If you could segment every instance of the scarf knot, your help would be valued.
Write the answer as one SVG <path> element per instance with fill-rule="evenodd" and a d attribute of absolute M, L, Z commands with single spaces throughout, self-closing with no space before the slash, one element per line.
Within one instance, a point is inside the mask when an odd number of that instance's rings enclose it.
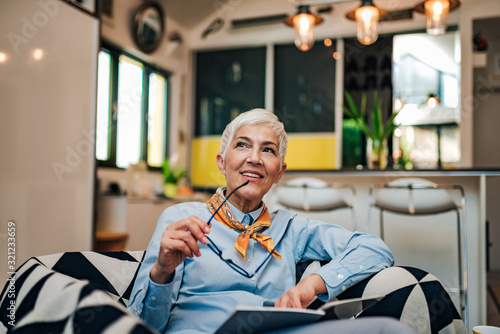
<path fill-rule="evenodd" d="M 255 240 L 269 252 L 273 252 L 274 257 L 281 259 L 281 255 L 275 250 L 273 251 L 274 245 L 272 238 L 261 233 L 259 231 L 270 226 L 271 224 L 269 213 L 265 204 L 261 213 L 252 225 L 245 225 L 237 220 L 227 203 L 224 203 L 217 213 L 214 218 L 228 227 L 231 228 L 242 231 L 238 236 L 234 245 L 235 248 L 243 259 L 245 259 L 250 238 Z M 209 211 L 213 214 L 218 207 L 223 203 L 225 199 L 223 191 L 223 188 L 219 188 L 209 201 L 206 204 Z"/>

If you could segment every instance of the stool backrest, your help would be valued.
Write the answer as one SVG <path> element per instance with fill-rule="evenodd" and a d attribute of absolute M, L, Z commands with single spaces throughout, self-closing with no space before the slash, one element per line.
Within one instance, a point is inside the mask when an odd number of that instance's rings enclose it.
<path fill-rule="evenodd" d="M 277 202 L 282 205 L 289 208 L 306 211 L 322 211 L 333 210 L 339 208 L 351 207 L 351 204 L 347 202 L 334 185 L 331 185 L 324 181 L 319 179 L 306 177 L 290 180 L 284 185 L 277 187 Z"/>
<path fill-rule="evenodd" d="M 346 208 L 351 210 L 351 228 L 354 232 L 356 228 L 355 210 L 356 194 L 355 187 L 349 184 L 337 183 L 330 184 L 321 179 L 310 177 L 301 177 L 290 180 L 284 184 L 278 185 L 274 193 L 275 201 L 278 206 L 284 207 L 293 211 L 319 212 L 327 212 L 339 209 Z"/>
<path fill-rule="evenodd" d="M 370 191 L 371 200 L 370 205 L 383 209 L 399 213 L 414 214 L 429 214 L 450 211 L 459 209 L 462 205 L 455 203 L 447 190 L 455 189 L 456 186 L 443 185 L 439 185 L 427 180 L 419 178 L 402 178 L 386 184 L 376 185 L 372 185 Z"/>

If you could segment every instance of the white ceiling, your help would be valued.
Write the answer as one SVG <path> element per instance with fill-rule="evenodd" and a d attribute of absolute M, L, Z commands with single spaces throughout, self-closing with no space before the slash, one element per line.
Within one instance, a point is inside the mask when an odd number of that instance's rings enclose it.
<path fill-rule="evenodd" d="M 222 8 L 226 3 L 232 6 L 235 6 L 243 2 L 250 2 L 254 0 L 158 0 L 163 6 L 168 16 L 171 17 L 184 27 L 189 29 L 194 27 L 200 22 L 217 12 L 217 8 Z M 276 14 L 276 8 L 282 8 L 282 13 L 293 13 L 295 6 L 299 3 L 307 3 L 320 5 L 333 4 L 334 8 L 336 2 L 361 2 L 358 0 L 272 0 L 266 0 L 266 6 L 261 5 L 262 2 L 258 3 L 260 7 L 261 16 Z M 375 5 L 388 10 L 392 10 L 405 9 L 413 7 L 423 0 L 374 0 Z M 273 8 L 272 14 L 267 10 Z M 255 18 L 255 15 L 250 16 Z"/>
<path fill-rule="evenodd" d="M 215 11 L 214 3 L 224 0 L 159 0 L 168 16 L 173 18 L 180 24 L 187 28 L 191 28 L 209 16 L 216 12 Z M 269 0 L 273 2 L 277 0 Z"/>

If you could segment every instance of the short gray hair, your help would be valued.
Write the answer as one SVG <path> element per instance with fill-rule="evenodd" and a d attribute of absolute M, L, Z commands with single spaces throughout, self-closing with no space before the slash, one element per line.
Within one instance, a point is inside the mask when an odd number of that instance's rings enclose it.
<path fill-rule="evenodd" d="M 250 125 L 263 124 L 268 126 L 273 129 L 278 138 L 279 157 L 281 163 L 283 163 L 287 152 L 288 139 L 283 124 L 273 112 L 265 109 L 252 109 L 252 110 L 242 113 L 227 125 L 222 135 L 221 141 L 220 152 L 219 152 L 225 160 L 225 155 L 229 145 L 233 139 L 236 132 L 244 125 Z"/>

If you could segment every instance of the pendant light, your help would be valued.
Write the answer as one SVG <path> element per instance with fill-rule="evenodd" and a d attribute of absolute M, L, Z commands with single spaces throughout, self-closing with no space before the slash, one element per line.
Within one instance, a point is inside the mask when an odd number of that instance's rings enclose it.
<path fill-rule="evenodd" d="M 440 99 L 433 94 L 429 94 L 429 97 L 426 99 L 425 104 L 431 109 L 432 109 L 436 108 L 437 104 L 438 106 L 440 102 Z"/>
<path fill-rule="evenodd" d="M 414 11 L 421 13 L 425 13 L 426 17 L 426 29 L 428 34 L 436 36 L 440 35 L 445 33 L 447 28 L 448 14 L 451 11 L 457 8 L 460 4 L 460 0 L 426 0 L 415 7 Z"/>
<path fill-rule="evenodd" d="M 379 20 L 387 15 L 387 11 L 382 10 L 374 5 L 372 0 L 362 0 L 361 6 L 358 8 L 347 13 L 345 17 L 351 20 L 356 21 L 357 27 L 357 36 L 358 40 L 361 44 L 368 45 L 373 44 L 377 40 L 378 36 L 378 26 Z"/>
<path fill-rule="evenodd" d="M 295 33 L 295 37 L 294 39 L 296 47 L 300 50 L 304 52 L 309 51 L 313 46 L 315 41 L 314 38 L 313 27 L 323 22 L 323 18 L 317 15 L 313 14 L 309 11 L 309 6 L 305 5 L 300 5 L 296 14 L 290 17 L 285 20 L 285 24 L 289 26 L 294 28 Z"/>

